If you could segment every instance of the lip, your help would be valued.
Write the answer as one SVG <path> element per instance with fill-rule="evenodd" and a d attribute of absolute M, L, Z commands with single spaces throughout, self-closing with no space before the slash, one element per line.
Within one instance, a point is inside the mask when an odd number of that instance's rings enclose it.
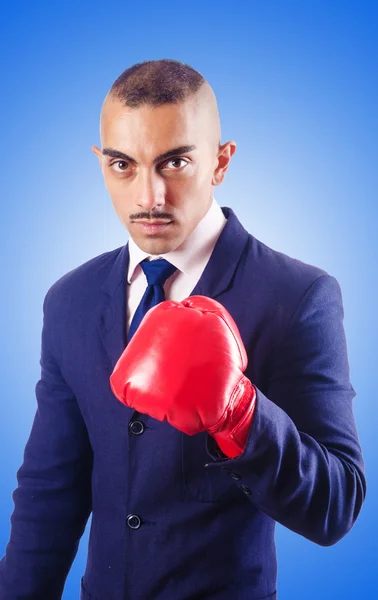
<path fill-rule="evenodd" d="M 174 221 L 165 222 L 157 221 L 135 221 L 134 224 L 145 233 L 153 234 L 160 233 L 169 227 Z"/>

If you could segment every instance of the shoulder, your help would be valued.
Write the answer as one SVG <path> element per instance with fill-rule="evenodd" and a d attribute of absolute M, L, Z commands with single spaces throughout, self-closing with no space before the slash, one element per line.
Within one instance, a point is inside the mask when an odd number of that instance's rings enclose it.
<path fill-rule="evenodd" d="M 275 250 L 249 234 L 247 246 L 239 270 L 241 276 L 238 280 L 240 286 L 243 290 L 243 297 L 250 299 L 268 321 L 272 316 L 283 325 L 284 321 L 288 322 L 303 314 L 308 314 L 326 306 L 330 307 L 336 305 L 342 310 L 342 293 L 337 279 L 322 268 L 305 262 L 279 251 Z"/>
<path fill-rule="evenodd" d="M 292 293 L 300 296 L 307 292 L 317 280 L 324 281 L 334 279 L 327 271 L 322 268 L 293 257 L 272 248 L 259 240 L 250 233 L 247 246 L 247 250 L 245 258 L 247 267 L 251 275 L 268 289 L 272 290 L 276 290 L 282 293 L 288 294 Z"/>
<path fill-rule="evenodd" d="M 106 279 L 114 264 L 121 252 L 125 247 L 124 245 L 113 250 L 103 253 L 92 258 L 66 273 L 53 283 L 48 290 L 45 296 L 44 303 L 44 309 L 46 304 L 51 302 L 66 303 L 73 299 L 76 301 L 81 298 L 84 302 L 100 289 L 102 284 Z"/>

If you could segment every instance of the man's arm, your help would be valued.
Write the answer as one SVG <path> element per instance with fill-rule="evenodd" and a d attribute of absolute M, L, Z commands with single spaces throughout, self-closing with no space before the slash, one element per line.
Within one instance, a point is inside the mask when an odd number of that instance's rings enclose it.
<path fill-rule="evenodd" d="M 193 296 L 180 302 L 164 301 L 148 311 L 135 334 L 119 359 L 110 378 L 112 390 L 122 403 L 160 420 L 166 420 L 173 426 L 189 435 L 207 431 L 208 450 L 214 461 L 205 467 L 228 469 L 240 476 L 234 480 L 258 508 L 287 527 L 320 544 L 327 545 L 333 544 L 346 534 L 355 522 L 365 495 L 364 466 L 353 415 L 352 402 L 355 393 L 349 379 L 349 369 L 343 323 L 343 312 L 340 288 L 336 280 L 328 275 L 321 275 L 308 289 L 288 323 L 283 340 L 272 347 L 270 381 L 263 393 L 253 386 L 253 372 L 248 377 L 243 374 L 247 367 L 246 352 L 233 318 L 219 302 L 207 297 Z M 219 455 L 210 448 L 212 443 L 217 445 L 229 459 L 219 461 Z M 249 348 L 249 353 L 256 352 L 256 348 Z"/>
<path fill-rule="evenodd" d="M 26 445 L 23 463 L 17 474 L 18 484 L 13 496 L 15 506 L 11 518 L 11 532 L 5 555 L 0 562 L 0 600 L 12 600 L 17 598 L 58 600 L 61 596 L 66 578 L 77 551 L 79 542 L 91 510 L 91 486 L 92 452 L 85 425 L 73 393 L 63 379 L 55 359 L 51 336 L 54 320 L 60 316 L 54 313 L 49 291 L 43 305 L 44 317 L 42 333 L 41 358 L 41 377 L 36 386 L 37 408 L 29 439 Z"/>
<path fill-rule="evenodd" d="M 355 394 L 349 378 L 349 367 L 343 320 L 343 309 L 340 287 L 335 278 L 324 274 L 315 281 L 305 295 L 292 318 L 283 341 L 276 349 L 272 361 L 271 378 L 265 395 L 257 389 L 255 412 L 244 452 L 238 458 L 218 460 L 220 455 L 213 439 L 208 435 L 208 452 L 215 461 L 209 464 L 209 468 L 223 468 L 226 477 L 230 471 L 241 476 L 235 483 L 258 508 L 286 527 L 321 545 L 328 546 L 337 542 L 351 529 L 360 511 L 366 492 L 363 460 L 351 404 Z"/>

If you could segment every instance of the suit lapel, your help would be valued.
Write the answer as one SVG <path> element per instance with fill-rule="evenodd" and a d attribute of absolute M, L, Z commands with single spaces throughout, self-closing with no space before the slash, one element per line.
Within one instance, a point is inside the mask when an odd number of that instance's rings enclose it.
<path fill-rule="evenodd" d="M 102 303 L 100 317 L 98 327 L 99 333 L 111 363 L 112 370 L 126 346 L 126 277 L 129 260 L 128 243 L 117 251 L 116 257 L 111 267 L 108 275 L 101 288 Z"/>
<path fill-rule="evenodd" d="M 227 219 L 227 221 L 219 237 L 209 260 L 199 280 L 190 295 L 203 295 L 214 299 L 227 289 L 231 283 L 236 269 L 248 239 L 248 233 L 237 218 L 234 212 L 229 207 L 222 207 L 222 211 Z"/>

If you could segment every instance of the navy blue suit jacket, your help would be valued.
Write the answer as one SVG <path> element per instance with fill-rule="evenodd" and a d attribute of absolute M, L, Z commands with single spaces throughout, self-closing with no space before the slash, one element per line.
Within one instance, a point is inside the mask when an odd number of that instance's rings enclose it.
<path fill-rule="evenodd" d="M 126 271 L 128 263 L 128 245 L 103 254 L 72 270 L 52 285 L 45 297 L 41 358 L 41 377 L 36 386 L 38 407 L 15 490 L 10 539 L 0 565 L 0 600 L 33 599 L 58 600 L 91 511 L 92 517 L 86 570 L 82 580 L 81 599 L 112 600 L 276 599 L 276 562 L 274 531 L 276 521 L 319 545 L 329 546 L 341 539 L 353 526 L 365 497 L 364 464 L 352 409 L 354 390 L 350 382 L 340 288 L 334 276 L 271 249 L 248 233 L 230 208 L 223 208 L 227 221 L 204 272 L 192 293 L 216 298 L 233 315 L 250 358 L 246 374 L 257 388 L 257 408 L 244 453 L 236 459 L 221 458 L 214 440 L 207 433 L 190 436 L 121 404 L 110 390 L 109 377 L 126 344 Z"/>

